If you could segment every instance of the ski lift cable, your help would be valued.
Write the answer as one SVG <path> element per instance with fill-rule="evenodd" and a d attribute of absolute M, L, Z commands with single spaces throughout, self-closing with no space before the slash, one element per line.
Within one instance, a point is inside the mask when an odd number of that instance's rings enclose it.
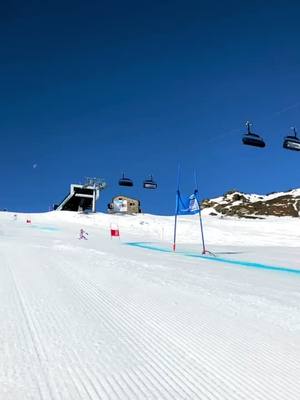
<path fill-rule="evenodd" d="M 273 119 L 293 109 L 300 107 L 300 101 L 294 103 L 289 106 L 285 107 L 278 111 L 272 113 L 258 120 L 261 122 L 268 121 Z M 212 143 L 218 140 L 229 136 L 233 136 L 240 132 L 240 127 L 238 128 L 234 128 L 230 130 L 222 132 L 220 132 L 220 134 L 213 135 L 213 137 L 209 138 L 207 142 L 205 143 Z"/>

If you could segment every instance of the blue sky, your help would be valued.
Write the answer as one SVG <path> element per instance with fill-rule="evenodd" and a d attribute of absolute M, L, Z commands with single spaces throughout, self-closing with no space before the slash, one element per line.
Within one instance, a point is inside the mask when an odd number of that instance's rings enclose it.
<path fill-rule="evenodd" d="M 300 5 L 295 1 L 285 2 L 273 1 L 271 6 L 261 1 L 244 2 L 174 1 L 69 1 L 55 2 L 11 2 L 1 6 L 0 19 L 1 48 L 0 79 L 1 188 L 0 207 L 15 211 L 44 211 L 64 197 L 71 183 L 83 181 L 86 176 L 102 177 L 109 183 L 97 207 L 103 212 L 113 195 L 124 194 L 139 198 L 146 213 L 169 214 L 174 213 L 177 166 L 179 161 L 182 169 L 182 191 L 193 191 L 193 169 L 197 171 L 201 197 L 206 198 L 219 195 L 233 187 L 248 192 L 266 193 L 300 186 L 299 170 L 300 154 L 282 149 L 282 140 L 291 125 L 300 127 L 300 29 L 299 25 Z M 246 120 L 252 120 L 254 129 L 268 141 L 265 149 L 248 148 L 240 143 Z M 158 191 L 144 191 L 141 183 L 152 172 L 159 185 Z M 116 184 L 123 171 L 135 181 L 135 187 L 124 190 Z"/>

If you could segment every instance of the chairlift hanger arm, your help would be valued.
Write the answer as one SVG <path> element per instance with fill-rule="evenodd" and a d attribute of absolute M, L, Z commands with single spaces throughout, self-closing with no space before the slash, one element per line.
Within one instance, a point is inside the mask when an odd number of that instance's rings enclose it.
<path fill-rule="evenodd" d="M 297 138 L 297 132 L 295 127 L 291 127 L 291 128 L 293 131 L 295 137 Z"/>
<path fill-rule="evenodd" d="M 247 132 L 249 134 L 251 134 L 250 126 L 253 125 L 248 121 L 246 122 Z"/>

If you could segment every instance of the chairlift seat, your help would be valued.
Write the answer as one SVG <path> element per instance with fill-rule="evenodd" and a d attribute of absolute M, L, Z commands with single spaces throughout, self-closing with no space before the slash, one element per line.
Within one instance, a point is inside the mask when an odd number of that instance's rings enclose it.
<path fill-rule="evenodd" d="M 261 148 L 265 147 L 265 143 L 263 139 L 258 135 L 253 133 L 247 133 L 243 136 L 242 140 L 243 144 Z"/>
<path fill-rule="evenodd" d="M 154 179 L 147 179 L 149 180 L 145 180 L 143 183 L 143 187 L 146 189 L 157 189 L 157 183 L 152 180 Z"/>
<path fill-rule="evenodd" d="M 283 146 L 284 148 L 289 150 L 300 151 L 300 140 L 298 137 L 294 136 L 286 136 L 284 139 Z"/>
<path fill-rule="evenodd" d="M 119 181 L 119 186 L 132 187 L 133 185 L 133 181 L 131 179 L 124 177 L 124 174 L 123 176 Z"/>

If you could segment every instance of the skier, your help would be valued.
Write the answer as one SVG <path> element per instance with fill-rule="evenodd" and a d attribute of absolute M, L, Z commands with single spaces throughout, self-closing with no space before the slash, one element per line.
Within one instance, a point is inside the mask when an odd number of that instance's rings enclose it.
<path fill-rule="evenodd" d="M 86 232 L 81 228 L 79 234 L 79 240 L 83 239 L 86 240 L 87 240 L 86 234 L 87 235 L 89 234 Z"/>

